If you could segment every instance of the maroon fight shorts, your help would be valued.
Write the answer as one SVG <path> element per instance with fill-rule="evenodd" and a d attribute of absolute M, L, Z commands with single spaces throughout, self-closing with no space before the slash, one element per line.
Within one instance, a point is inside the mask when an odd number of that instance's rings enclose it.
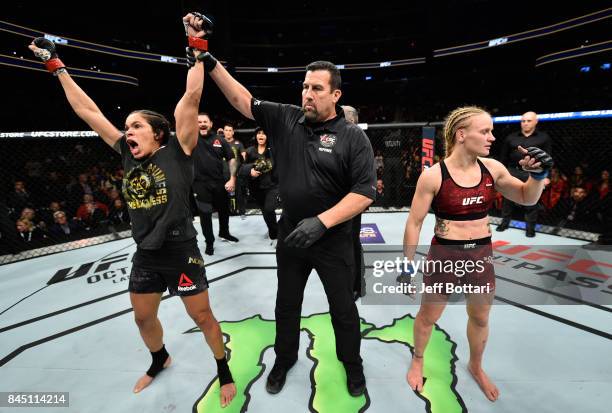
<path fill-rule="evenodd" d="M 495 289 L 495 275 L 492 260 L 492 250 L 491 237 L 472 240 L 450 240 L 434 236 L 431 242 L 431 246 L 423 270 L 423 281 L 426 286 L 434 288 L 433 293 L 448 295 L 457 292 L 483 294 L 493 293 Z"/>

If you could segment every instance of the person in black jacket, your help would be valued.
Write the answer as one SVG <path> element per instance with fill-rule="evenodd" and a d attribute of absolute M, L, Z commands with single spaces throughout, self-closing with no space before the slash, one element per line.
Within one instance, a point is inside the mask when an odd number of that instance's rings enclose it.
<path fill-rule="evenodd" d="M 58 242 L 63 242 L 77 239 L 84 231 L 81 221 L 75 219 L 69 221 L 66 214 L 63 210 L 59 210 L 53 213 L 54 224 L 49 227 L 49 233 L 52 239 Z"/>
<path fill-rule="evenodd" d="M 278 227 L 275 210 L 277 206 L 279 194 L 277 178 L 274 173 L 271 151 L 267 144 L 267 136 L 265 132 L 262 128 L 257 128 L 255 136 L 258 145 L 249 147 L 246 151 L 246 159 L 240 170 L 240 175 L 244 180 L 248 182 L 250 193 L 262 211 L 263 217 L 268 229 L 269 238 L 273 241 L 277 239 Z"/>
<path fill-rule="evenodd" d="M 596 214 L 597 210 L 596 204 L 593 200 L 588 198 L 588 194 L 586 188 L 582 186 L 575 186 L 570 191 L 570 197 L 561 199 L 554 208 L 551 215 L 559 218 L 556 226 L 567 228 L 593 231 L 598 229 L 596 224 L 597 220 Z"/>
<path fill-rule="evenodd" d="M 108 218 L 111 224 L 119 226 L 122 226 L 122 224 L 130 224 L 130 219 L 127 207 L 121 198 L 118 198 L 114 200 L 110 210 Z"/>
<path fill-rule="evenodd" d="M 536 129 L 538 121 L 537 114 L 531 111 L 523 114 L 521 118 L 521 130 L 508 135 L 503 143 L 499 160 L 507 167 L 511 175 L 525 182 L 530 175 L 520 167 L 519 162 L 523 157 L 523 153 L 517 148 L 520 146 L 524 148 L 531 147 L 536 147 L 541 149 L 552 156 L 551 145 L 551 139 L 547 133 Z M 500 232 L 506 230 L 509 226 L 514 208 L 517 207 L 523 208 L 525 212 L 526 232 L 526 237 L 534 237 L 539 205 L 521 206 L 507 199 L 504 199 L 502 209 L 502 221 L 496 230 Z"/>

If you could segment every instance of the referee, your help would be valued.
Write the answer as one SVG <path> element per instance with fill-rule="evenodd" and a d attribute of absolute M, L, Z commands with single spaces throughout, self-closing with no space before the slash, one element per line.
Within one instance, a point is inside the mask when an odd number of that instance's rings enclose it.
<path fill-rule="evenodd" d="M 536 129 L 538 121 L 537 113 L 530 111 L 523 114 L 521 118 L 521 130 L 510 134 L 506 138 L 503 143 L 499 160 L 507 167 L 510 174 L 524 182 L 528 179 L 529 175 L 518 163 L 524 156 L 518 149 L 518 145 L 524 148 L 533 147 L 538 147 L 547 153 L 552 156 L 551 143 L 549 135 L 545 132 Z M 539 205 L 525 206 L 518 205 L 508 199 L 504 199 L 502 207 L 502 221 L 497 228 L 498 232 L 505 231 L 509 226 L 515 206 L 516 207 L 524 208 L 524 213 L 526 225 L 526 237 L 536 237 L 535 229 Z"/>
<path fill-rule="evenodd" d="M 246 117 L 254 120 L 269 133 L 278 172 L 280 194 L 283 212 L 279 222 L 279 234 L 276 254 L 278 286 L 275 313 L 276 318 L 275 363 L 267 379 L 266 389 L 270 394 L 278 393 L 284 385 L 287 372 L 297 360 L 298 353 L 301 309 L 305 286 L 312 268 L 317 271 L 327 295 L 336 341 L 336 354 L 346 369 L 348 392 L 355 397 L 364 394 L 366 386 L 360 354 L 360 323 L 357 308 L 353 299 L 354 273 L 354 255 L 351 220 L 374 201 L 376 190 L 376 178 L 374 156 L 369 140 L 358 126 L 346 121 L 342 108 L 337 103 L 341 95 L 341 79 L 339 70 L 331 62 L 319 61 L 307 65 L 302 91 L 302 107 L 254 99 L 249 91 L 232 77 L 211 55 L 207 54 L 202 59 L 212 78 L 231 104 Z"/>

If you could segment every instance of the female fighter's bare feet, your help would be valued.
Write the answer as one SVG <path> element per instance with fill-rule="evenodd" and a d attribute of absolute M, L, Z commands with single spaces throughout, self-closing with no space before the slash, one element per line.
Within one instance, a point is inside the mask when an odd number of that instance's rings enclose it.
<path fill-rule="evenodd" d="M 406 377 L 408 383 L 412 390 L 416 391 L 421 392 L 423 388 L 423 357 L 417 358 L 413 356 L 412 362 Z"/>
<path fill-rule="evenodd" d="M 482 368 L 477 369 L 468 364 L 468 369 L 479 386 L 489 400 L 494 402 L 498 399 L 499 395 L 499 390 L 495 385 L 488 377 L 482 369 Z"/>

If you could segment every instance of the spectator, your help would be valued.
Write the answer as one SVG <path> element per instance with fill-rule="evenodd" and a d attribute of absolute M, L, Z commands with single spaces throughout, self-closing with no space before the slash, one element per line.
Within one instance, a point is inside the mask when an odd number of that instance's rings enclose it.
<path fill-rule="evenodd" d="M 381 206 L 385 205 L 385 196 L 384 185 L 383 180 L 379 178 L 378 180 L 377 178 L 376 189 L 376 199 L 374 203 L 375 206 Z"/>
<path fill-rule="evenodd" d="M 123 190 L 122 189 L 122 184 L 124 173 L 123 169 L 120 167 L 114 170 L 114 173 L 108 176 L 108 180 L 109 184 L 119 191 Z"/>
<path fill-rule="evenodd" d="M 26 219 L 18 219 L 16 223 L 16 228 L 18 233 L 21 238 L 25 243 L 30 244 L 33 242 L 43 240 L 41 239 L 45 238 L 43 231 L 35 226 L 32 222 Z"/>
<path fill-rule="evenodd" d="M 599 200 L 603 200 L 609 192 L 609 171 L 607 170 L 602 170 L 600 180 L 597 185 L 597 191 L 599 196 Z"/>
<path fill-rule="evenodd" d="M 48 208 L 44 208 L 39 211 L 41 216 L 40 219 L 45 223 L 46 227 L 51 227 L 54 223 L 53 214 L 61 209 L 60 203 L 56 201 L 49 202 Z"/>
<path fill-rule="evenodd" d="M 60 174 L 56 171 L 50 171 L 48 174 L 43 186 L 42 203 L 47 204 L 52 201 L 64 201 L 67 197 L 66 185 L 61 180 Z"/>
<path fill-rule="evenodd" d="M 384 158 L 380 149 L 378 149 L 377 151 L 376 149 L 375 162 L 377 174 L 378 177 L 382 177 L 382 176 L 384 169 Z"/>
<path fill-rule="evenodd" d="M 547 211 L 552 210 L 557 204 L 561 198 L 567 197 L 568 185 L 567 178 L 561 174 L 558 168 L 553 167 L 550 174 L 550 178 L 545 179 L 545 184 L 546 186 L 541 198 L 542 203 Z"/>
<path fill-rule="evenodd" d="M 67 218 L 66 213 L 62 211 L 56 211 L 53 215 L 54 220 L 55 224 L 50 227 L 49 232 L 52 238 L 58 241 L 65 241 L 71 239 L 75 239 L 83 233 L 83 229 L 79 222 L 74 220 L 68 221 Z"/>
<path fill-rule="evenodd" d="M 111 207 L 109 216 L 109 220 L 113 225 L 130 224 L 130 218 L 128 212 L 127 207 L 121 198 L 115 198 Z"/>
<path fill-rule="evenodd" d="M 576 186 L 571 189 L 569 198 L 560 200 L 553 211 L 553 215 L 560 218 L 556 226 L 561 227 L 588 230 L 592 230 L 595 223 L 596 216 L 594 206 L 587 198 L 588 193 L 585 187 L 581 186 Z"/>
<path fill-rule="evenodd" d="M 85 204 L 86 214 L 80 216 L 80 218 L 86 229 L 94 229 L 99 227 L 103 223 L 107 222 L 107 214 L 97 205 L 104 205 L 99 203 L 93 202 L 89 202 Z"/>
<path fill-rule="evenodd" d="M 110 201 L 105 189 L 101 186 L 101 180 L 99 176 L 95 174 L 90 174 L 88 177 L 88 184 L 92 190 L 92 194 L 95 199 L 105 205 L 110 205 Z M 93 170 L 97 171 L 96 167 L 93 168 Z"/>
<path fill-rule="evenodd" d="M 20 218 L 18 219 L 29 221 L 33 223 L 36 221 L 36 214 L 34 210 L 34 209 L 27 207 L 21 211 Z"/>
<path fill-rule="evenodd" d="M 30 196 L 28 192 L 25 187 L 24 181 L 20 180 L 14 181 L 14 191 L 8 194 L 7 199 L 7 206 L 17 213 L 18 211 L 22 211 L 26 207 L 31 205 Z"/>
<path fill-rule="evenodd" d="M 108 207 L 104 204 L 98 201 L 94 201 L 93 195 L 89 194 L 83 194 L 83 203 L 79 207 L 76 214 L 76 218 L 81 220 L 85 222 L 91 219 L 92 211 L 95 209 L 101 210 L 104 219 L 108 216 Z"/>
<path fill-rule="evenodd" d="M 80 173 L 78 177 L 78 181 L 74 183 L 70 186 L 68 190 L 69 194 L 68 199 L 68 204 L 72 211 L 76 210 L 80 202 L 85 194 L 93 194 L 93 190 L 88 184 L 88 175 L 84 173 Z"/>
<path fill-rule="evenodd" d="M 115 200 L 119 199 L 121 200 L 122 198 L 120 193 L 117 189 L 113 188 L 111 188 L 108 192 L 108 205 L 110 205 L 112 207 L 114 204 Z"/>
<path fill-rule="evenodd" d="M 577 187 L 581 187 L 586 190 L 587 194 L 591 192 L 592 187 L 592 183 L 588 181 L 587 177 L 585 176 L 583 166 L 577 165 L 574 169 L 574 171 L 569 180 L 569 184 L 571 188 Z"/>

